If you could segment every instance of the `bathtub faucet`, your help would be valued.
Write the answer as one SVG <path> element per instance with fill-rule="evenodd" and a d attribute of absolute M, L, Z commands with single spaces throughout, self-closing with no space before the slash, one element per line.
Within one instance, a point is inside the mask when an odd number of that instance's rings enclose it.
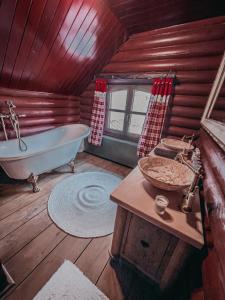
<path fill-rule="evenodd" d="M 10 116 L 12 119 L 13 120 L 15 121 L 17 117 L 16 112 L 15 114 L 14 108 L 16 108 L 16 107 L 13 102 L 12 100 L 8 100 L 6 103 L 8 107 Z"/>
<path fill-rule="evenodd" d="M 15 111 L 14 110 L 16 107 L 13 102 L 12 100 L 8 100 L 6 103 L 8 107 L 9 111 L 9 119 L 11 123 L 12 127 L 14 130 L 16 134 L 16 138 L 18 139 L 19 144 L 19 148 L 21 151 L 25 151 L 27 150 L 27 146 L 26 144 L 21 137 L 20 132 L 20 128 L 19 121 L 18 117 L 26 116 L 24 115 L 17 115 Z"/>

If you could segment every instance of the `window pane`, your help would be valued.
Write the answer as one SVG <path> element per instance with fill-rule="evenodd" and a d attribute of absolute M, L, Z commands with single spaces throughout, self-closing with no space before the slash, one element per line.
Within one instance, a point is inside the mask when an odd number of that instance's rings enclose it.
<path fill-rule="evenodd" d="M 126 106 L 127 92 L 127 90 L 120 90 L 118 91 L 112 91 L 111 94 L 110 108 L 113 109 L 125 110 Z"/>
<path fill-rule="evenodd" d="M 144 122 L 145 116 L 143 115 L 132 114 L 130 120 L 129 129 L 128 127 L 128 132 L 132 134 L 136 134 L 140 135 L 142 131 L 142 129 Z"/>
<path fill-rule="evenodd" d="M 111 129 L 116 130 L 123 131 L 124 122 L 124 118 L 125 114 L 120 112 L 110 111 L 109 114 L 109 121 L 108 119 L 109 125 L 107 126 Z"/>
<path fill-rule="evenodd" d="M 132 108 L 132 111 L 136 112 L 140 112 L 145 113 L 147 110 L 150 96 L 150 92 L 141 91 L 136 89 L 135 88 L 134 93 Z"/>

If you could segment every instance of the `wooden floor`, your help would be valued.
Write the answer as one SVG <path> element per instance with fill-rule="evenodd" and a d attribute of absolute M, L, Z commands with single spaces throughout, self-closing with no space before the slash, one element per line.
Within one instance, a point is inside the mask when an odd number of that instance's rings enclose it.
<path fill-rule="evenodd" d="M 9 299 L 31 299 L 48 280 L 51 276 L 59 267 L 65 259 L 72 261 L 94 283 L 111 299 L 138 299 L 133 297 L 137 288 L 134 283 L 134 277 L 127 273 L 125 265 L 120 273 L 121 266 L 111 266 L 109 258 L 109 251 L 112 235 L 104 237 L 90 239 L 86 239 L 70 236 L 58 228 L 49 217 L 47 211 L 47 203 L 49 195 L 54 185 L 64 178 L 71 175 L 69 168 L 63 167 L 65 169 L 42 175 L 39 180 L 41 191 L 38 193 L 32 194 L 30 184 L 16 182 L 0 185 L 0 257 L 4 264 L 16 283 L 15 287 L 10 290 L 6 298 Z M 120 175 L 125 176 L 130 172 L 130 169 L 108 161 L 83 153 L 78 155 L 76 163 L 76 172 L 83 172 L 89 170 L 95 170 L 101 168 Z M 132 281 L 133 291 L 131 291 L 131 282 Z"/>
<path fill-rule="evenodd" d="M 112 300 L 128 299 L 132 300 L 159 299 L 154 287 L 146 280 L 132 271 L 128 266 L 121 263 L 111 262 L 109 258 L 109 251 L 112 235 L 104 237 L 90 239 L 86 239 L 70 236 L 57 227 L 48 216 L 47 207 L 47 203 L 49 195 L 54 185 L 67 176 L 71 176 L 70 170 L 67 166 L 62 169 L 51 173 L 40 176 L 39 184 L 41 189 L 40 193 L 32 193 L 31 188 L 29 184 L 15 182 L 7 184 L 0 184 L 0 257 L 16 283 L 6 296 L 7 299 L 25 300 L 34 298 L 33 297 L 59 267 L 65 259 L 72 261 L 88 278 Z M 76 172 L 82 172 L 101 168 L 120 175 L 125 176 L 130 172 L 130 169 L 111 162 L 88 154 L 83 153 L 78 155 L 76 163 Z"/>

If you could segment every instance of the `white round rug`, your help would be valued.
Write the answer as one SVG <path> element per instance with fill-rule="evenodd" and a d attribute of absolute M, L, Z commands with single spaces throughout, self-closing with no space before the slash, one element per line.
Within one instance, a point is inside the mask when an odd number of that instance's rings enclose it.
<path fill-rule="evenodd" d="M 119 177 L 108 173 L 100 172 L 87 172 L 81 173 L 69 177 L 63 180 L 54 187 L 48 201 L 48 211 L 51 218 L 56 224 L 59 227 L 69 234 L 85 238 L 92 237 L 97 237 L 107 235 L 113 232 L 117 205 L 110 201 L 110 194 L 118 185 L 123 180 Z"/>

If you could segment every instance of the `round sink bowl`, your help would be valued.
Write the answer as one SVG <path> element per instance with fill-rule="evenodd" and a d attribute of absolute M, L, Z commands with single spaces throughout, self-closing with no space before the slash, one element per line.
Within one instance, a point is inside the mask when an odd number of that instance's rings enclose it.
<path fill-rule="evenodd" d="M 163 190 L 172 191 L 181 190 L 190 186 L 194 178 L 194 172 L 186 166 L 174 160 L 162 157 L 148 156 L 150 157 L 146 157 L 139 159 L 138 164 L 139 168 L 146 180 L 150 182 L 154 186 L 158 188 Z"/>
<path fill-rule="evenodd" d="M 183 141 L 170 138 L 165 138 L 161 140 L 161 142 L 166 148 L 174 150 L 179 152 L 185 150 L 189 151 L 193 150 L 194 147 L 188 143 L 187 143 Z"/>

